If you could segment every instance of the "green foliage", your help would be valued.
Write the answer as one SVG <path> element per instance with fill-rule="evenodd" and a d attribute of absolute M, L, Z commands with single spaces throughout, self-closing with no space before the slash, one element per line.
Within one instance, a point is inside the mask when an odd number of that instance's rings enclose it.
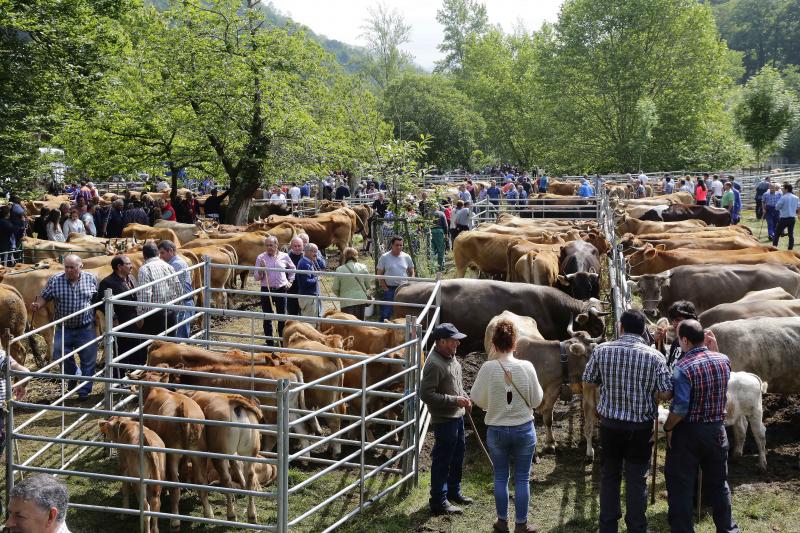
<path fill-rule="evenodd" d="M 396 9 L 389 9 L 385 4 L 378 4 L 374 7 L 368 8 L 369 15 L 362 26 L 363 36 L 367 41 L 367 46 L 370 56 L 369 72 L 379 88 L 383 90 L 403 71 L 411 67 L 413 57 L 399 48 L 410 40 L 411 27 L 405 21 L 401 13 Z"/>
<path fill-rule="evenodd" d="M 760 164 L 763 158 L 782 146 L 785 142 L 787 133 L 797 119 L 797 96 L 787 89 L 779 72 L 771 67 L 763 67 L 759 73 L 748 81 L 744 88 L 741 100 L 735 109 L 735 116 L 743 137 L 752 147 Z"/>
<path fill-rule="evenodd" d="M 385 119 L 393 124 L 395 137 L 399 139 L 419 139 L 422 134 L 431 136 L 427 153 L 427 161 L 440 168 L 466 168 L 469 164 L 470 154 L 477 149 L 485 133 L 485 124 L 481 115 L 473 110 L 470 100 L 447 79 L 438 75 L 424 75 L 408 73 L 394 81 L 388 86 L 384 96 Z"/>
<path fill-rule="evenodd" d="M 486 146 L 498 160 L 512 162 L 530 167 L 544 160 L 549 150 L 549 121 L 554 118 L 541 99 L 542 86 L 538 66 L 539 42 L 547 36 L 546 26 L 541 34 L 533 35 L 522 33 L 514 35 L 505 35 L 498 29 L 492 29 L 481 37 L 472 37 L 466 47 L 462 70 L 458 79 L 458 86 L 474 103 L 474 108 L 480 112 L 486 124 Z"/>
<path fill-rule="evenodd" d="M 102 78 L 108 56 L 114 53 L 118 44 L 119 30 L 116 20 L 130 8 L 130 1 L 94 0 L 34 0 L 30 1 L 0 0 L 0 94 L 2 98 L 0 115 L 0 178 L 13 179 L 19 189 L 35 189 L 43 186 L 37 147 L 50 144 L 51 137 L 58 127 L 57 112 L 61 107 L 78 111 L 92 99 L 97 82 Z"/>
<path fill-rule="evenodd" d="M 553 162 L 561 164 L 571 159 L 571 168 L 592 166 L 599 170 L 633 170 L 640 166 L 644 168 L 678 168 L 698 164 L 692 150 L 704 142 L 707 132 L 731 127 L 723 105 L 732 86 L 732 59 L 723 41 L 718 39 L 710 9 L 691 0 L 632 0 L 624 3 L 611 0 L 570 0 L 564 4 L 553 38 L 543 42 L 541 71 L 544 84 L 541 94 L 558 119 L 552 121 Z M 650 131 L 650 138 L 643 144 L 643 126 Z"/>
<path fill-rule="evenodd" d="M 476 0 L 443 0 L 442 8 L 437 11 L 436 19 L 443 26 L 444 34 L 442 43 L 437 47 L 439 51 L 445 54 L 445 58 L 437 62 L 436 71 L 441 72 L 450 72 L 457 71 L 462 67 L 467 42 L 472 37 L 478 37 L 486 33 L 489 26 L 485 5 Z"/>
<path fill-rule="evenodd" d="M 374 157 L 370 163 L 365 166 L 365 170 L 377 177 L 386 184 L 389 200 L 392 204 L 394 213 L 400 213 L 400 209 L 407 195 L 416 191 L 430 169 L 423 164 L 431 139 L 423 134 L 418 141 L 392 139 L 376 147 Z"/>

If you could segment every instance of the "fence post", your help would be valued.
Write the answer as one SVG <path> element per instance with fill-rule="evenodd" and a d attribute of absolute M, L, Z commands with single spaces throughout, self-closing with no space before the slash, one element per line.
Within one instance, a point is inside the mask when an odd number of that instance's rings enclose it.
<path fill-rule="evenodd" d="M 413 374 L 414 380 L 414 390 L 417 391 L 413 399 L 415 421 L 413 427 L 413 440 L 412 445 L 414 446 L 413 463 L 414 472 L 413 483 L 413 488 L 417 488 L 419 484 L 419 445 L 422 404 L 419 397 L 421 381 L 422 363 L 422 354 L 423 350 L 422 341 L 422 325 L 418 324 L 415 331 L 417 342 L 415 345 L 415 353 L 414 362 L 416 369 Z"/>
<path fill-rule="evenodd" d="M 367 401 L 367 396 L 366 392 L 367 384 L 367 370 L 366 365 L 361 362 L 361 398 L 360 415 L 361 419 L 360 432 L 361 447 L 360 456 L 360 469 L 359 474 L 360 478 L 359 497 L 359 507 L 363 512 L 364 504 L 366 498 L 365 475 L 365 453 L 364 449 L 366 442 L 366 424 L 365 419 L 367 415 L 366 409 Z"/>
<path fill-rule="evenodd" d="M 288 475 L 289 433 L 289 381 L 285 379 L 279 379 L 276 389 L 277 419 L 276 433 L 277 447 L 277 533 L 286 533 L 288 529 Z"/>
<path fill-rule="evenodd" d="M 208 255 L 204 255 L 202 259 L 204 263 L 203 272 L 204 270 L 204 285 L 203 290 L 204 300 L 203 305 L 208 308 L 211 307 L 211 261 Z M 204 311 L 203 324 L 204 331 L 203 338 L 205 340 L 210 340 L 210 332 L 211 324 L 209 312 Z M 205 343 L 205 348 L 209 350 L 209 345 Z"/>
<path fill-rule="evenodd" d="M 105 322 L 104 341 L 104 354 L 105 364 L 104 373 L 105 377 L 109 379 L 113 377 L 112 361 L 114 357 L 114 336 L 112 331 L 114 326 L 113 322 L 114 308 L 113 304 L 111 300 L 113 294 L 111 289 L 106 289 L 104 296 L 104 318 Z M 104 404 L 106 410 L 112 410 L 113 398 L 111 390 L 113 386 L 112 382 L 106 380 L 105 385 Z M 107 452 L 110 458 L 112 455 L 112 449 L 108 447 Z"/>
<path fill-rule="evenodd" d="M 13 463 L 13 450 L 14 446 L 13 427 L 14 420 L 13 411 L 15 401 L 12 391 L 11 364 L 7 364 L 5 370 L 3 378 L 5 380 L 7 411 L 5 422 L 5 430 L 7 438 L 6 451 L 6 482 L 5 509 L 8 509 L 10 502 L 10 494 L 14 486 Z M 10 339 L 8 347 L 8 352 L 7 356 L 10 357 L 12 345 L 15 339 Z M 35 342 L 32 338 L 29 342 Z"/>
<path fill-rule="evenodd" d="M 403 412 L 403 420 L 405 424 L 412 421 L 415 414 L 414 402 L 408 399 L 404 401 Z M 412 340 L 415 334 L 414 323 L 414 318 L 410 315 L 406 315 L 405 332 L 405 342 Z M 413 364 L 414 358 L 414 346 L 409 344 L 404 351 L 404 370 L 409 369 Z M 404 452 L 414 441 L 411 426 L 407 426 L 403 431 L 402 447 Z M 406 373 L 404 376 L 404 396 L 408 394 L 412 389 L 415 384 L 412 373 Z M 402 470 L 404 476 L 411 472 L 413 457 L 407 454 L 403 457 L 402 464 Z M 408 488 L 408 483 L 404 485 Z"/>

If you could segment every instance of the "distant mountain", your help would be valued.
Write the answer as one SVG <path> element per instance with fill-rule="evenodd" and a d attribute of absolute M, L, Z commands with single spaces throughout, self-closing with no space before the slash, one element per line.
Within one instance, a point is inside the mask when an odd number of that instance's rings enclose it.
<path fill-rule="evenodd" d="M 351 45 L 317 34 L 305 25 L 299 24 L 280 12 L 270 1 L 260 5 L 268 21 L 276 27 L 283 27 L 287 25 L 293 25 L 301 29 L 311 39 L 317 42 L 327 51 L 333 54 L 345 70 L 350 73 L 361 72 L 368 63 L 368 54 L 365 48 Z M 145 0 L 145 2 L 153 5 L 159 10 L 165 10 L 168 5 L 168 0 Z"/>

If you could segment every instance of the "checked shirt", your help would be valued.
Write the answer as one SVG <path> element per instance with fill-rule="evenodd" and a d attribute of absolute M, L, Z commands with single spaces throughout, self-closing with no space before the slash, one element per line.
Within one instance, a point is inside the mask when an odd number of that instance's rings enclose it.
<path fill-rule="evenodd" d="M 180 276 L 174 276 L 169 279 L 165 279 L 161 282 L 140 290 L 137 298 L 139 302 L 146 303 L 166 303 L 175 299 L 184 294 L 180 280 Z M 138 275 L 138 281 L 140 286 L 144 285 L 153 281 L 164 278 L 175 273 L 175 270 L 167 263 L 157 257 L 149 258 L 140 268 Z M 139 307 L 139 313 L 142 314 L 152 309 L 148 307 Z"/>
<path fill-rule="evenodd" d="M 64 323 L 65 328 L 77 328 L 87 326 L 94 323 L 95 309 L 89 309 L 92 299 L 98 289 L 98 281 L 93 273 L 81 272 L 79 280 L 73 283 L 68 280 L 65 273 L 58 274 L 50 278 L 41 294 L 42 298 L 47 301 L 53 300 L 55 309 L 55 320 L 84 309 L 87 311 L 71 318 Z"/>
<path fill-rule="evenodd" d="M 594 350 L 583 374 L 583 382 L 599 385 L 600 391 L 597 412 L 604 418 L 636 423 L 652 422 L 657 414 L 655 392 L 667 392 L 672 390 L 669 370 L 661 353 L 647 345 L 639 335 L 624 334 L 617 340 L 601 344 Z"/>
<path fill-rule="evenodd" d="M 687 422 L 700 423 L 712 423 L 724 421 L 726 412 L 727 390 L 731 369 L 730 362 L 727 356 L 716 352 L 711 352 L 704 346 L 700 346 L 689 351 L 676 363 L 673 375 L 674 389 L 675 394 L 671 410 L 677 414 L 685 416 Z"/>

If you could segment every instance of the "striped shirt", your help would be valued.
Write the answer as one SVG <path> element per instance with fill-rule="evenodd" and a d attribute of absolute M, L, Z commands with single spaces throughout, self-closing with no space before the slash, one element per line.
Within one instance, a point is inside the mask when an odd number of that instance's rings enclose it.
<path fill-rule="evenodd" d="M 600 392 L 597 410 L 601 417 L 616 420 L 635 423 L 652 422 L 657 415 L 656 392 L 667 392 L 672 390 L 670 374 L 662 354 L 645 343 L 641 336 L 629 334 L 624 334 L 617 340 L 601 344 L 594 350 L 583 374 L 583 381 L 600 386 Z"/>
<path fill-rule="evenodd" d="M 674 395 L 671 411 L 679 415 L 685 416 L 687 422 L 700 423 L 712 423 L 724 421 L 726 413 L 727 388 L 731 370 L 730 362 L 727 356 L 716 352 L 711 352 L 704 346 L 699 346 L 689 351 L 677 362 L 673 373 Z"/>
<path fill-rule="evenodd" d="M 6 381 L 5 376 L 9 369 L 9 359 L 4 350 L 0 347 L 0 401 L 3 401 L 7 399 L 6 394 Z M 5 428 L 0 428 L 0 431 L 5 431 Z"/>
<path fill-rule="evenodd" d="M 175 272 L 182 272 L 178 277 L 181 281 L 183 288 L 183 294 L 189 294 L 193 289 L 190 273 L 185 271 L 190 267 L 182 258 L 177 255 L 174 255 L 167 264 L 172 267 Z M 188 298 L 181 303 L 185 304 L 193 304 L 193 298 Z"/>
<path fill-rule="evenodd" d="M 98 280 L 94 274 L 81 271 L 79 280 L 75 282 L 69 281 L 64 272 L 51 277 L 40 296 L 46 301 L 54 300 L 55 320 L 59 319 L 84 309 L 84 313 L 79 314 L 65 321 L 64 328 L 78 328 L 87 326 L 94 323 L 95 309 L 88 309 L 91 305 L 91 301 L 98 289 Z"/>
<path fill-rule="evenodd" d="M 172 278 L 164 280 L 151 286 L 139 290 L 137 297 L 138 301 L 144 303 L 167 303 L 177 298 L 183 294 L 183 288 L 179 279 L 180 276 L 173 276 Z M 172 267 L 158 257 L 154 257 L 149 259 L 140 267 L 138 275 L 138 284 L 141 286 L 156 280 L 164 278 L 175 273 Z M 153 308 L 144 306 L 138 307 L 140 315 L 146 312 Z"/>

